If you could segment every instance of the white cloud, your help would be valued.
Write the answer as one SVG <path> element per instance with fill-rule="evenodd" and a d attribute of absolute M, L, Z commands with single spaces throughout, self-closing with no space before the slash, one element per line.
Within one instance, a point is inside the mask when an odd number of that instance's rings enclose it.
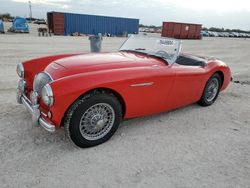
<path fill-rule="evenodd" d="M 221 0 L 208 0 L 204 1 L 200 0 L 174 0 L 176 1 L 168 0 L 146 0 L 142 1 L 132 0 L 30 0 L 32 3 L 37 4 L 42 4 L 47 5 L 58 6 L 74 4 L 97 4 L 95 5 L 102 4 L 107 4 L 111 6 L 113 5 L 122 6 L 131 6 L 129 5 L 136 7 L 160 8 L 164 7 L 166 8 L 175 6 L 193 10 L 213 10 L 218 12 L 219 11 L 223 12 L 243 10 L 249 10 L 250 12 L 250 1 L 248 0 L 239 0 L 235 1 Z M 28 3 L 29 0 L 13 0 L 11 1 L 18 2 Z"/>
<path fill-rule="evenodd" d="M 216 27 L 235 28 L 250 30 L 250 0 L 244 0 L 228 1 L 224 0 L 173 0 L 146 0 L 142 1 L 134 0 L 31 0 L 33 11 L 33 15 L 37 17 L 41 17 L 45 18 L 48 11 L 61 11 L 77 13 L 100 15 L 114 16 L 135 18 L 139 18 L 141 24 L 156 25 L 161 25 L 163 21 L 172 21 L 183 22 L 200 23 L 207 27 L 216 26 Z M 29 15 L 28 2 L 29 0 L 1 0 L 0 12 L 9 12 L 15 15 Z"/>
<path fill-rule="evenodd" d="M 154 0 L 153 3 L 150 1 L 152 5 L 157 4 L 163 6 L 175 5 L 181 7 L 194 10 L 212 10 L 225 12 L 230 11 L 236 10 L 234 11 L 243 10 L 249 10 L 250 12 L 250 1 L 248 0 L 238 0 L 234 1 L 222 0 L 208 0 L 204 1 L 200 0 L 173 0 L 175 1 L 167 0 Z"/>
<path fill-rule="evenodd" d="M 56 6 L 64 8 L 64 9 L 69 7 L 68 3 L 72 2 L 70 1 L 72 0 L 12 0 L 13 2 L 28 3 L 29 1 L 33 4 L 38 4 L 45 5 Z"/>

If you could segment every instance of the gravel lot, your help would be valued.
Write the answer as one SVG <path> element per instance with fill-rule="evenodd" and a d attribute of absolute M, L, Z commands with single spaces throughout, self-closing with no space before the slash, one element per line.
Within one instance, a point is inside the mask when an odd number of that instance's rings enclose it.
<path fill-rule="evenodd" d="M 15 90 L 18 79 L 15 71 L 17 63 L 36 57 L 67 52 L 84 52 L 89 51 L 89 42 L 87 37 L 64 37 L 60 36 L 44 37 L 38 37 L 34 25 L 31 34 L 10 34 L 0 35 L 0 170 L 0 187 L 119 187 L 188 187 L 193 188 L 210 187 L 250 187 L 250 61 L 250 39 L 212 38 L 206 38 L 201 41 L 183 41 L 183 51 L 190 53 L 217 57 L 228 63 L 232 69 L 234 79 L 242 83 L 232 83 L 228 89 L 221 93 L 214 105 L 204 108 L 195 104 L 169 112 L 147 117 L 134 119 L 123 122 L 115 135 L 107 142 L 99 146 L 87 149 L 81 149 L 74 146 L 65 138 L 63 130 L 59 130 L 56 134 L 51 134 L 40 128 L 31 126 L 31 116 L 23 106 L 17 104 L 15 97 Z M 105 38 L 103 42 L 103 51 L 115 51 L 125 39 L 121 38 Z"/>

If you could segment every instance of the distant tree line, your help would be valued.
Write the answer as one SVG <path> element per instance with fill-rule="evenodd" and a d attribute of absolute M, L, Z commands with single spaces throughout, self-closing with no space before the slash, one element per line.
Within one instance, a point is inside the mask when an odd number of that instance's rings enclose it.
<path fill-rule="evenodd" d="M 4 14 L 0 14 L 0 19 L 3 20 L 10 20 L 14 19 L 13 15 L 12 17 L 10 13 L 2 13 Z"/>
<path fill-rule="evenodd" d="M 237 29 L 227 29 L 221 28 L 211 27 L 209 28 L 203 27 L 202 30 L 210 31 L 219 32 L 231 32 L 246 33 L 250 33 L 250 31 L 248 31 Z"/>
<path fill-rule="evenodd" d="M 0 19 L 6 21 L 11 21 L 16 17 L 11 16 L 11 14 L 9 13 L 5 13 L 1 14 L 0 12 Z M 36 21 L 37 20 L 44 21 L 44 19 L 33 18 L 32 16 L 32 18 L 28 17 L 25 19 L 28 21 Z"/>
<path fill-rule="evenodd" d="M 162 27 L 161 26 L 147 25 L 139 24 L 139 27 L 143 27 L 157 29 L 161 29 Z"/>
<path fill-rule="evenodd" d="M 219 32 L 231 32 L 246 33 L 250 33 L 250 31 L 241 30 L 239 29 L 227 29 L 221 28 L 211 27 L 209 28 L 203 27 L 202 30 L 210 31 Z M 163 28 L 161 26 L 147 25 L 139 24 L 139 27 L 143 27 L 150 28 L 159 29 Z"/>

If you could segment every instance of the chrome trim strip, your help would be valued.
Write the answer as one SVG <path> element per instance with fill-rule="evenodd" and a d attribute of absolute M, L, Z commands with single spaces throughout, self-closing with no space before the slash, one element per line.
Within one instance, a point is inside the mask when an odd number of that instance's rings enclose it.
<path fill-rule="evenodd" d="M 21 100 L 24 105 L 27 109 L 32 115 L 33 116 L 34 116 L 38 115 L 38 119 L 37 120 L 39 125 L 49 132 L 55 132 L 56 128 L 55 129 L 55 125 L 49 123 L 41 117 L 40 118 L 40 114 L 35 114 L 35 111 L 32 106 L 31 107 L 31 103 L 29 99 L 24 95 L 22 95 L 21 98 Z M 36 110 L 38 113 L 38 111 L 40 112 L 38 108 L 38 105 L 35 105 L 35 109 L 38 109 Z M 33 123 L 35 123 L 34 121 Z"/>
<path fill-rule="evenodd" d="M 154 84 L 154 82 L 145 82 L 147 83 L 143 83 L 133 84 L 129 86 L 136 87 L 141 87 L 146 86 L 150 86 Z"/>
<path fill-rule="evenodd" d="M 46 117 L 48 117 L 46 116 L 48 115 L 43 112 L 41 112 L 42 115 Z"/>
<path fill-rule="evenodd" d="M 30 102 L 31 106 L 37 105 L 38 101 L 38 93 L 35 91 L 31 91 L 30 96 Z"/>
<path fill-rule="evenodd" d="M 20 78 L 24 78 L 24 68 L 22 63 L 18 63 L 16 69 L 16 71 L 18 75 Z M 19 71 L 20 71 L 20 72 L 19 73 Z"/>
<path fill-rule="evenodd" d="M 151 67 L 158 68 L 159 68 L 159 65 L 154 65 Z"/>
<path fill-rule="evenodd" d="M 42 71 L 49 76 L 52 82 L 54 80 L 50 74 L 46 71 Z"/>
<path fill-rule="evenodd" d="M 54 65 L 56 64 L 52 64 L 51 67 L 52 68 L 56 70 L 60 69 Z"/>
<path fill-rule="evenodd" d="M 55 126 L 47 122 L 42 118 L 40 117 L 38 121 L 39 121 L 39 123 L 43 128 L 49 132 L 55 132 Z"/>
<path fill-rule="evenodd" d="M 175 63 L 181 51 L 182 46 L 182 42 L 180 39 L 179 42 L 178 46 L 176 50 L 177 50 L 177 53 L 172 61 L 171 63 L 170 61 L 170 67 Z"/>
<path fill-rule="evenodd" d="M 24 105 L 28 111 L 32 114 L 34 110 L 33 109 L 31 105 L 31 102 L 30 101 L 26 96 L 22 95 L 21 98 L 21 100 Z"/>
<path fill-rule="evenodd" d="M 22 78 L 18 81 L 18 89 L 21 93 L 25 93 L 24 92 L 27 86 L 27 82 Z"/>

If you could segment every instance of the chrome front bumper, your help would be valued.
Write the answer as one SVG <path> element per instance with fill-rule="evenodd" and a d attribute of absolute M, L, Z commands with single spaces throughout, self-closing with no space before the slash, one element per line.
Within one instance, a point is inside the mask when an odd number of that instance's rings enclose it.
<path fill-rule="evenodd" d="M 55 132 L 55 125 L 48 123 L 42 116 L 41 118 L 41 113 L 39 109 L 39 105 L 32 105 L 30 100 L 19 90 L 17 92 L 17 102 L 24 105 L 27 109 L 32 115 L 32 121 L 33 125 L 37 125 L 36 126 L 40 125 L 42 127 L 46 130 L 50 132 Z"/>

